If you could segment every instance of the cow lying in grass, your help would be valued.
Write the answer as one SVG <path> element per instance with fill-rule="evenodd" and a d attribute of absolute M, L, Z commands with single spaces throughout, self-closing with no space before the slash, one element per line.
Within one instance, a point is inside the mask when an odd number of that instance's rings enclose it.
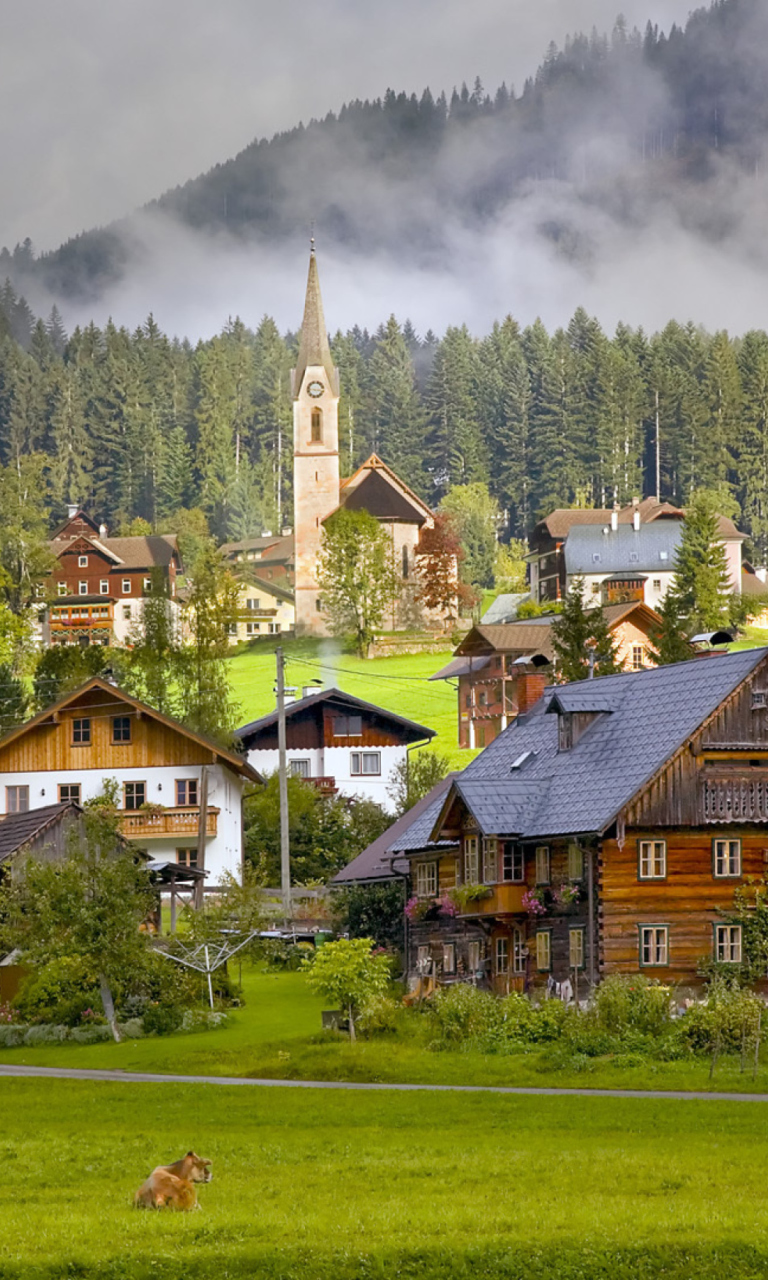
<path fill-rule="evenodd" d="M 155 1168 L 134 1197 L 134 1206 L 138 1208 L 158 1208 L 167 1207 L 185 1211 L 199 1208 L 195 1184 L 212 1181 L 211 1161 L 200 1158 L 192 1150 L 186 1156 L 170 1165 Z"/>

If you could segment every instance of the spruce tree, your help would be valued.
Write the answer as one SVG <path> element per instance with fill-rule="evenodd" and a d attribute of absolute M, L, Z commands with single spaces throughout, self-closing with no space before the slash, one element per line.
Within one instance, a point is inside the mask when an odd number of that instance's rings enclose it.
<path fill-rule="evenodd" d="M 679 613 L 689 634 L 726 627 L 729 622 L 729 596 L 732 586 L 729 580 L 725 549 L 718 527 L 717 498 L 710 491 L 700 490 L 693 495 L 687 507 L 680 543 L 675 554 L 673 589 Z"/>
<path fill-rule="evenodd" d="M 563 602 L 561 612 L 552 623 L 552 638 L 555 657 L 556 679 L 561 683 L 584 680 L 592 672 L 595 676 L 614 674 L 622 670 L 618 660 L 617 648 L 610 633 L 602 608 L 587 609 L 584 600 L 584 582 L 582 578 L 576 578 Z"/>
<path fill-rule="evenodd" d="M 652 632 L 651 639 L 655 647 L 650 654 L 652 661 L 658 665 L 665 665 L 687 660 L 692 657 L 692 651 L 682 625 L 679 601 L 674 591 L 669 590 L 657 611 L 661 619 L 661 626 Z"/>

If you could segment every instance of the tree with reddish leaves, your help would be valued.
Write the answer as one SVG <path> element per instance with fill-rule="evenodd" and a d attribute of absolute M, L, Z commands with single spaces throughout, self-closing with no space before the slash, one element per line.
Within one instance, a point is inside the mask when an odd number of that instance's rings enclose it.
<path fill-rule="evenodd" d="M 454 620 L 462 608 L 471 608 L 477 601 L 477 595 L 469 585 L 461 581 L 460 566 L 465 555 L 453 517 L 449 513 L 436 512 L 433 527 L 423 527 L 415 553 L 416 560 L 421 582 L 417 598 L 426 608 L 444 613 L 447 621 Z"/>

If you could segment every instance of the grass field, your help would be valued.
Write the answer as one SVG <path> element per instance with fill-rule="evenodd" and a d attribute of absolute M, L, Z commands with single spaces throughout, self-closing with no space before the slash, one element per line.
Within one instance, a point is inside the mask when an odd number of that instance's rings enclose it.
<path fill-rule="evenodd" d="M 473 1096 L 361 1094 L 69 1082 L 1 1081 L 3 1181 L 0 1187 L 0 1277 L 4 1280 L 113 1277 L 121 1280 L 259 1277 L 286 1280 L 367 1280 L 502 1277 L 531 1280 L 651 1280 L 707 1280 L 764 1276 L 768 1270 L 768 1230 L 762 1185 L 768 1156 L 767 1115 L 761 1105 L 587 1098 L 523 1099 Z M 188 1215 L 133 1211 L 130 1196 L 155 1163 L 176 1159 L 190 1147 L 213 1161 L 214 1181 L 200 1190 L 202 1212 Z"/>
<path fill-rule="evenodd" d="M 318 679 L 325 687 L 337 687 L 364 700 L 374 703 L 436 731 L 433 747 L 449 757 L 453 767 L 464 768 L 476 753 L 458 749 L 457 743 L 457 694 L 454 686 L 443 681 L 429 683 L 429 677 L 450 661 L 451 652 L 363 660 L 342 651 L 336 641 L 299 640 L 285 642 L 287 683 L 300 688 Z M 274 710 L 275 644 L 260 644 L 229 659 L 227 665 L 234 694 L 242 709 L 243 724 Z"/>

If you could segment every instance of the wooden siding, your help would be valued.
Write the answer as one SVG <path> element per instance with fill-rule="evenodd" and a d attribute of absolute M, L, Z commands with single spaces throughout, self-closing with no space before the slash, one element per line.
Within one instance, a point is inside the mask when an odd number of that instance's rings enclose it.
<path fill-rule="evenodd" d="M 669 930 L 669 965 L 642 970 L 649 976 L 664 981 L 695 983 L 700 958 L 713 956 L 713 925 L 723 920 L 721 913 L 732 908 L 735 887 L 747 877 L 764 875 L 768 856 L 768 831 L 732 826 L 725 829 L 721 826 L 674 832 L 663 829 L 627 829 L 622 849 L 615 840 L 604 840 L 601 853 L 599 922 L 601 937 L 601 977 L 614 972 L 639 973 L 639 925 L 667 925 Z M 737 879 L 716 879 L 713 874 L 712 841 L 717 838 L 742 839 L 742 876 Z M 639 839 L 663 839 L 667 840 L 666 879 L 641 881 L 638 877 L 638 843 Z"/>
<path fill-rule="evenodd" d="M 323 720 L 323 746 L 327 748 L 337 747 L 362 748 L 396 746 L 418 740 L 413 733 L 404 728 L 394 728 L 385 724 L 376 717 L 364 712 L 360 713 L 353 707 L 335 710 L 325 706 Z M 336 716 L 353 715 L 362 714 L 362 734 L 355 736 L 335 736 L 333 730 L 333 721 Z"/>
<path fill-rule="evenodd" d="M 79 771 L 93 769 L 138 769 L 156 766 L 182 766 L 214 763 L 214 753 L 177 730 L 135 712 L 130 705 L 117 698 L 111 699 L 101 690 L 94 690 L 60 711 L 57 723 L 46 722 L 35 727 L 4 747 L 0 746 L 0 773 L 21 773 Z M 90 716 L 91 724 L 91 745 L 72 744 L 72 720 Z M 112 743 L 112 718 L 126 716 L 130 719 L 132 739 L 130 743 Z"/>

